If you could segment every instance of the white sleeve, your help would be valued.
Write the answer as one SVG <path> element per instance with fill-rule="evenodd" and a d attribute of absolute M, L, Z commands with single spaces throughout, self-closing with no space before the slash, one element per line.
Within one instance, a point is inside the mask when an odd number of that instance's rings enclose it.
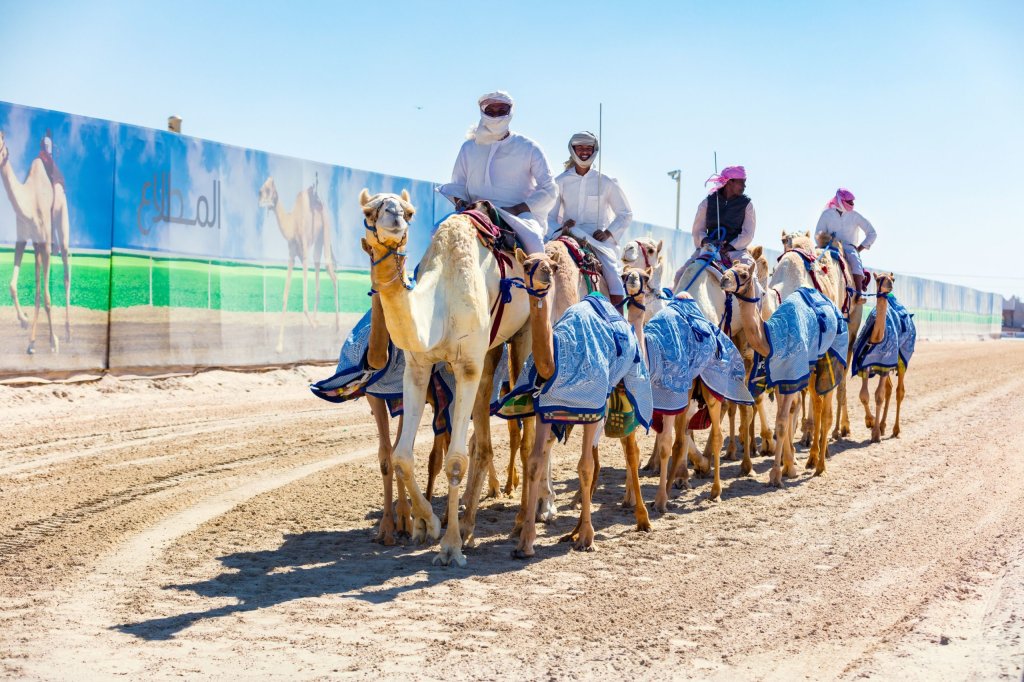
<path fill-rule="evenodd" d="M 530 165 L 530 172 L 537 185 L 525 200 L 533 215 L 541 219 L 549 214 L 558 197 L 558 189 L 545 156 L 539 147 L 535 146 L 532 151 Z"/>
<path fill-rule="evenodd" d="M 438 191 L 450 199 L 457 197 L 470 202 L 471 198 L 468 192 L 467 182 L 468 178 L 468 163 L 465 143 L 460 149 L 453 168 L 451 182 L 445 184 L 438 188 Z"/>
<path fill-rule="evenodd" d="M 747 248 L 753 240 L 756 229 L 756 215 L 754 209 L 753 203 L 749 202 L 746 207 L 743 225 L 740 233 L 732 243 L 736 250 L 742 250 Z"/>
<path fill-rule="evenodd" d="M 829 212 L 834 209 L 826 209 L 820 216 L 816 226 L 814 234 L 817 235 L 822 234 L 827 235 L 831 234 L 828 227 L 829 223 Z"/>
<path fill-rule="evenodd" d="M 553 206 L 547 218 L 548 232 L 549 237 L 554 235 L 561 227 L 563 221 L 562 218 L 563 194 L 560 190 Z"/>
<path fill-rule="evenodd" d="M 627 198 L 617 181 L 608 177 L 608 204 L 613 212 L 615 217 L 606 229 L 612 234 L 612 237 L 617 244 L 634 218 Z"/>
<path fill-rule="evenodd" d="M 706 235 L 706 225 L 708 200 L 705 198 L 698 206 L 692 229 L 692 233 L 694 244 L 697 249 L 701 249 L 701 243 Z"/>
<path fill-rule="evenodd" d="M 858 213 L 860 220 L 860 227 L 865 231 L 865 238 L 861 244 L 861 247 L 865 249 L 869 249 L 876 239 L 876 231 L 869 221 Z"/>

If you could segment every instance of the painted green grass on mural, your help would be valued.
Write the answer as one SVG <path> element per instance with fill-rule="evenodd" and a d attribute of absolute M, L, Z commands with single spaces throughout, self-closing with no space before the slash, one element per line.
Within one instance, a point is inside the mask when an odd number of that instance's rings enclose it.
<path fill-rule="evenodd" d="M 280 312 L 282 308 L 286 269 L 282 266 L 263 266 L 226 261 L 205 262 L 188 259 L 165 259 L 116 254 L 113 258 L 114 278 L 112 304 L 115 308 L 142 305 L 212 309 L 241 312 Z M 339 312 L 363 312 L 368 306 L 369 277 L 367 271 L 342 271 L 337 273 L 339 284 Z M 288 299 L 288 310 L 295 313 L 303 310 L 301 269 L 294 269 Z M 319 312 L 328 314 L 333 311 L 334 299 L 329 276 L 321 270 Z M 307 277 L 308 307 L 312 311 L 314 305 L 315 277 L 311 271 Z"/>
<path fill-rule="evenodd" d="M 110 257 L 103 255 L 71 253 L 71 305 L 96 310 L 107 310 L 109 302 Z M 35 267 L 33 254 L 29 251 L 24 255 L 19 273 L 17 290 L 20 304 L 24 307 L 35 307 Z M 64 272 L 63 263 L 59 256 L 52 256 L 49 275 L 51 302 L 54 307 L 64 308 Z M 8 287 L 13 270 L 13 250 L 9 248 L 0 249 L 0 281 L 5 284 L 0 292 L 0 306 L 13 306 Z"/>

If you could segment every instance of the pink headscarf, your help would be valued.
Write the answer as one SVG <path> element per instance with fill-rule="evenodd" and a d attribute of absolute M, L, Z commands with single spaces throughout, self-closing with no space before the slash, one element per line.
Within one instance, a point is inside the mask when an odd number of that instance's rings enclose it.
<path fill-rule="evenodd" d="M 709 177 L 705 184 L 713 183 L 708 195 L 713 194 L 722 188 L 729 180 L 738 179 L 745 179 L 747 178 L 744 166 L 731 166 L 725 168 L 719 173 Z"/>
<path fill-rule="evenodd" d="M 856 199 L 852 192 L 844 188 L 839 188 L 833 198 L 826 204 L 826 210 L 833 208 L 843 212 L 848 212 L 853 211 L 853 201 Z"/>

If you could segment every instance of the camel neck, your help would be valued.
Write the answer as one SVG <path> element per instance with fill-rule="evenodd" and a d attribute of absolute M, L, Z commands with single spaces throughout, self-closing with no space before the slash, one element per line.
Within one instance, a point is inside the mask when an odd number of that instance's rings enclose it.
<path fill-rule="evenodd" d="M 888 302 L 887 293 L 883 293 L 878 291 L 876 301 L 876 309 L 875 318 L 871 334 L 870 342 L 874 344 L 880 343 L 884 339 L 885 329 L 885 322 L 887 314 Z"/>
<path fill-rule="evenodd" d="M 764 322 L 759 314 L 755 303 L 748 299 L 753 299 L 753 287 L 748 287 L 746 292 L 737 292 L 735 299 L 738 304 L 742 327 L 745 333 L 748 344 L 762 356 L 767 357 L 770 353 L 770 349 L 764 329 Z"/>
<path fill-rule="evenodd" d="M 532 350 L 535 366 L 540 377 L 546 380 L 553 376 L 555 370 L 553 354 L 553 336 L 550 310 L 547 297 L 529 296 L 530 304 L 529 310 Z"/>
<path fill-rule="evenodd" d="M 275 215 L 279 224 L 279 228 L 286 240 L 291 240 L 295 233 L 290 214 L 285 211 L 281 203 L 280 198 L 274 202 L 274 209 Z"/>
<path fill-rule="evenodd" d="M 8 156 L 0 166 L 0 175 L 6 192 L 14 210 L 20 216 L 26 218 L 30 218 L 26 209 L 22 204 L 22 197 L 18 194 L 23 187 L 15 175 L 10 160 L 8 151 Z"/>

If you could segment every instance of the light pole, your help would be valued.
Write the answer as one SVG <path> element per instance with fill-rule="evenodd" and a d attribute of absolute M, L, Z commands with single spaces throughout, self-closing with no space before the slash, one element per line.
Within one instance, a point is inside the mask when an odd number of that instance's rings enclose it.
<path fill-rule="evenodd" d="M 676 181 L 676 206 L 675 229 L 679 230 L 680 206 L 681 170 L 677 169 L 667 173 L 670 178 Z"/>

